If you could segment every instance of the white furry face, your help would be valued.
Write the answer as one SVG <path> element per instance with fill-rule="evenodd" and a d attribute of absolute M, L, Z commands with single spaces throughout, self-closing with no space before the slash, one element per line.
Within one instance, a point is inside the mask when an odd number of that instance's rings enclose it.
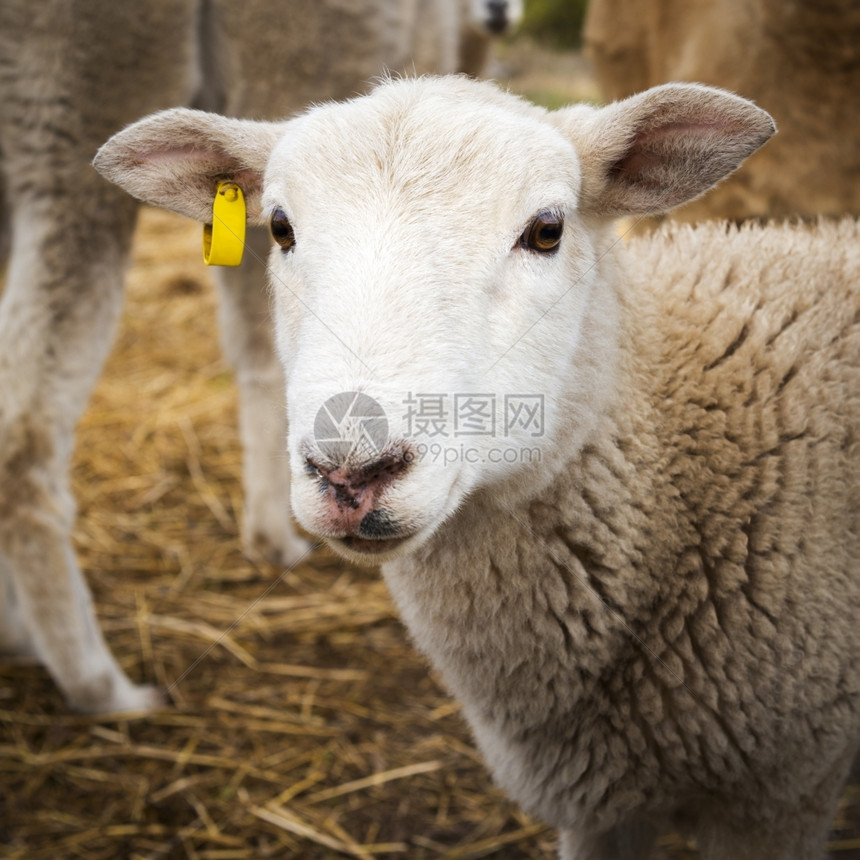
<path fill-rule="evenodd" d="M 611 251 L 614 217 L 659 212 L 692 199 L 725 176 L 775 132 L 767 113 L 739 96 L 694 84 L 668 84 L 598 110 L 581 104 L 550 114 L 486 83 L 451 77 L 388 82 L 366 98 L 318 108 L 287 123 L 259 123 L 175 108 L 143 119 L 111 138 L 94 159 L 98 170 L 142 199 L 204 221 L 211 217 L 216 179 L 230 178 L 244 189 L 250 221 L 269 221 L 275 241 L 271 262 L 278 347 L 287 375 L 293 505 L 300 523 L 351 557 L 381 559 L 419 547 L 470 493 L 491 493 L 500 503 L 540 491 L 583 443 L 612 392 L 619 314 Z"/>
<path fill-rule="evenodd" d="M 300 523 L 350 557 L 380 560 L 419 546 L 472 491 L 541 483 L 552 470 L 550 447 L 558 426 L 558 404 L 570 367 L 588 294 L 594 250 L 576 211 L 581 171 L 574 147 L 533 107 L 488 87 L 440 88 L 403 81 L 356 102 L 321 107 L 292 122 L 268 163 L 262 202 L 278 240 L 270 257 L 279 348 L 287 375 L 293 506 Z"/>

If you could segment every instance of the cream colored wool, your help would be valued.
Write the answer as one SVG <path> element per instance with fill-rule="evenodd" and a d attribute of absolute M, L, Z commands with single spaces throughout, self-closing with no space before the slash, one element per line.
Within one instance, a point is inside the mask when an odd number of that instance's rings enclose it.
<path fill-rule="evenodd" d="M 670 826 L 693 830 L 706 858 L 818 858 L 832 811 L 860 740 L 860 438 L 860 226 L 849 221 L 810 227 L 728 229 L 724 224 L 666 227 L 656 237 L 632 242 L 625 274 L 616 284 L 622 307 L 618 385 L 588 441 L 543 492 L 519 506 L 500 505 L 491 492 L 471 499 L 416 555 L 387 564 L 383 571 L 411 632 L 459 699 L 496 780 L 533 812 L 566 829 L 564 858 L 646 858 L 650 838 Z"/>

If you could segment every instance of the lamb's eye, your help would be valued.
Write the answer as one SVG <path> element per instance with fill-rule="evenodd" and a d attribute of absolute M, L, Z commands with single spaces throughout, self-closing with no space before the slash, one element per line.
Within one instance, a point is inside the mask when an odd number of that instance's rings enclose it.
<path fill-rule="evenodd" d="M 527 227 L 520 238 L 520 245 L 529 250 L 544 254 L 552 253 L 556 251 L 560 243 L 563 231 L 564 221 L 562 215 L 549 211 L 544 211 L 539 213 Z"/>
<path fill-rule="evenodd" d="M 271 218 L 270 227 L 274 240 L 283 250 L 288 251 L 295 245 L 295 237 L 293 228 L 283 210 L 279 208 L 274 211 Z"/>

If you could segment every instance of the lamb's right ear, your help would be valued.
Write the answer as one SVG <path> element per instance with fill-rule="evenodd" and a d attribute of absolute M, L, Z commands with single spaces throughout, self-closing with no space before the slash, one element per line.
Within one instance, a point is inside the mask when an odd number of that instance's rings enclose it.
<path fill-rule="evenodd" d="M 580 156 L 583 173 L 581 207 L 584 212 L 611 217 L 661 212 L 696 198 L 736 169 L 742 161 L 767 141 L 777 129 L 770 115 L 747 100 L 726 91 L 697 84 L 666 84 L 601 108 L 575 106 L 549 114 L 555 124 L 572 140 Z"/>
<path fill-rule="evenodd" d="M 101 147 L 93 162 L 96 169 L 108 179 L 143 201 L 166 208 L 205 223 L 211 222 L 217 183 L 229 179 L 239 185 L 244 192 L 249 222 L 260 220 L 260 199 L 264 171 L 272 150 L 283 134 L 284 124 L 232 119 L 201 111 L 179 108 L 151 115 L 133 124 L 114 136 Z"/>

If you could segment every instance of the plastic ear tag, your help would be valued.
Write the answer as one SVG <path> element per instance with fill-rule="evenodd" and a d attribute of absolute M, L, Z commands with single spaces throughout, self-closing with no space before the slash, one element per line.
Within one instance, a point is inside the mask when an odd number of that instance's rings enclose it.
<path fill-rule="evenodd" d="M 204 262 L 208 265 L 231 266 L 240 266 L 244 249 L 246 225 L 246 209 L 242 189 L 234 182 L 220 182 L 217 187 L 213 208 L 212 224 L 203 226 L 203 242 Z"/>

